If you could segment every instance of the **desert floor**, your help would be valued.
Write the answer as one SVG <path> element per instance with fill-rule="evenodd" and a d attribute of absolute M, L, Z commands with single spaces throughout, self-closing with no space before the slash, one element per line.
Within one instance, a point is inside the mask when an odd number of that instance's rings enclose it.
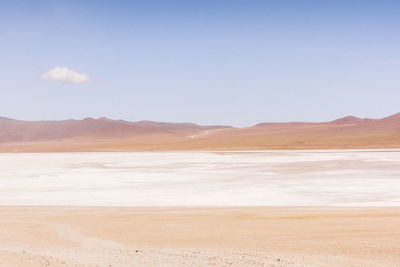
<path fill-rule="evenodd" d="M 400 208 L 313 207 L 219 208 L 151 208 L 79 207 L 0 207 L 0 266 L 247 266 L 251 265 L 264 266 L 400 266 Z"/>

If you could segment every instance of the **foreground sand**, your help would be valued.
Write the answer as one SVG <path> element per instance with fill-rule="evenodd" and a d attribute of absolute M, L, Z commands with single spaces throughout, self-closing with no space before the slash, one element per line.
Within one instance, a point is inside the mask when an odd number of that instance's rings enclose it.
<path fill-rule="evenodd" d="M 247 266 L 251 265 L 276 266 L 400 266 L 400 208 L 204 208 L 103 208 L 31 207 L 0 207 L 0 266 L 184 266 Z"/>

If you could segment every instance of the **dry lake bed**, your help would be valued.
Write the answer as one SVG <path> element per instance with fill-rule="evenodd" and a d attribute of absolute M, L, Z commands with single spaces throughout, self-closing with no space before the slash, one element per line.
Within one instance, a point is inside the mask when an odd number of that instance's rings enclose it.
<path fill-rule="evenodd" d="M 400 206 L 400 150 L 330 150 L 308 151 L 235 151 L 213 152 L 146 152 L 64 153 L 0 154 L 0 205 L 79 206 L 120 206 L 143 207 L 178 206 L 341 206 Z"/>

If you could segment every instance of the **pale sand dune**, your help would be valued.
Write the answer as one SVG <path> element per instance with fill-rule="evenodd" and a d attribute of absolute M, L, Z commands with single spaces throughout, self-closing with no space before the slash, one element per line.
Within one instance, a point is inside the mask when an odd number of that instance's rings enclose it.
<path fill-rule="evenodd" d="M 7 266 L 400 266 L 400 208 L 237 208 L 115 208 L 19 207 L 0 207 L 0 266 Z"/>

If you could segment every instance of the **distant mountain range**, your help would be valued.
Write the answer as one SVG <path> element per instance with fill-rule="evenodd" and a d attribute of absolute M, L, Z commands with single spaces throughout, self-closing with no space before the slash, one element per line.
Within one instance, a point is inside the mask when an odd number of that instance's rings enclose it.
<path fill-rule="evenodd" d="M 190 123 L 166 123 L 146 121 L 133 122 L 103 118 L 96 119 L 88 118 L 80 120 L 46 121 L 21 121 L 0 117 L 0 152 L 51 152 L 74 151 L 106 151 L 203 150 L 285 149 L 336 149 L 359 148 L 400 148 L 400 112 L 391 116 L 380 119 L 363 119 L 350 116 L 327 122 L 312 123 L 307 122 L 271 123 L 261 123 L 252 127 L 242 128 L 236 128 L 228 126 L 202 126 Z"/>

